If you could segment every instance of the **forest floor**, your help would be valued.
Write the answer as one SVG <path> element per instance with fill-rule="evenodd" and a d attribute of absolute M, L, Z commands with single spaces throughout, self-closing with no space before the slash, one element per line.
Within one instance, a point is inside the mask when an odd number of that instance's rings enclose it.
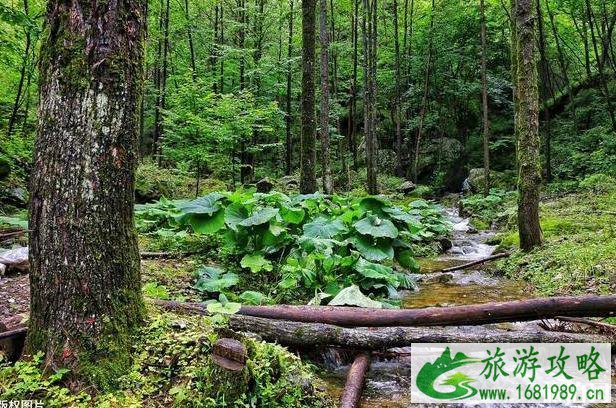
<path fill-rule="evenodd" d="M 471 215 L 469 219 L 458 217 L 454 210 L 448 210 L 448 217 L 453 223 L 454 248 L 438 258 L 429 257 L 419 260 L 423 271 L 416 278 L 422 290 L 405 292 L 402 307 L 446 306 L 544 296 L 593 293 L 604 294 L 616 293 L 616 233 L 615 229 L 616 187 L 552 194 L 545 197 L 541 209 L 541 222 L 546 244 L 528 254 L 516 251 L 517 233 L 515 229 L 515 199 L 506 195 L 486 213 L 473 213 L 472 208 L 464 209 Z M 219 329 L 225 326 L 224 319 L 194 317 L 164 312 L 149 306 L 148 320 L 135 345 L 135 369 L 121 379 L 121 391 L 97 398 L 98 403 L 106 400 L 114 404 L 164 405 L 183 400 L 187 401 L 210 390 L 202 380 L 213 367 L 206 360 Z M 285 373 L 296 379 L 289 382 L 278 377 L 253 395 L 276 393 L 295 394 L 296 401 L 305 398 L 305 406 L 328 406 L 340 391 L 346 361 L 330 349 L 324 353 L 326 361 L 318 361 L 320 369 L 301 361 L 281 347 L 255 342 L 251 347 L 256 370 L 266 376 L 268 363 L 274 355 Z M 147 298 L 201 301 L 204 295 L 193 287 L 199 266 L 216 262 L 217 239 L 201 237 L 190 241 L 190 247 L 200 254 L 172 259 L 142 259 L 143 292 Z M 375 360 L 374 370 L 368 380 L 366 406 L 405 406 L 407 396 L 395 393 L 404 385 L 404 362 L 395 361 L 383 362 Z M 0 320 L 10 328 L 27 316 L 29 304 L 29 283 L 27 274 L 0 277 Z M 497 243 L 499 250 L 514 251 L 511 257 L 475 270 L 444 275 L 429 272 L 461 261 L 469 256 L 467 249 L 471 248 L 471 257 L 481 257 L 491 253 Z M 65 389 L 59 386 L 50 387 L 47 396 L 55 401 L 87 406 L 89 397 L 83 393 L 76 394 L 69 402 Z M 147 250 L 174 249 L 166 237 L 140 236 L 141 243 Z M 242 289 L 259 290 L 273 284 L 265 280 L 261 282 L 251 273 Z M 473 226 L 483 227 L 492 223 L 497 226 L 496 230 L 475 232 Z M 297 381 L 300 376 L 315 386 L 303 398 L 305 380 Z M 35 381 L 44 381 L 32 365 L 20 368 L 34 373 Z M 209 403 L 213 406 L 220 402 L 215 395 Z M 330 397 L 322 393 L 326 388 Z"/>

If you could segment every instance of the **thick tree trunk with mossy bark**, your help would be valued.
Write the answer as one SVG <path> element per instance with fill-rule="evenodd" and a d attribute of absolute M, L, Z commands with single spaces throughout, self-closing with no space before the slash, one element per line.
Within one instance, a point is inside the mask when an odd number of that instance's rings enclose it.
<path fill-rule="evenodd" d="M 539 198 L 541 179 L 540 146 L 538 112 L 538 93 L 537 72 L 535 58 L 535 31 L 534 0 L 516 0 L 513 15 L 515 23 L 515 34 L 516 82 L 517 108 L 515 122 L 517 141 L 518 171 L 518 222 L 520 241 L 520 246 L 523 250 L 527 251 L 542 244 L 542 234 L 539 219 Z"/>
<path fill-rule="evenodd" d="M 30 220 L 31 308 L 27 353 L 44 352 L 46 368 L 69 367 L 80 380 L 107 387 L 129 368 L 130 335 L 140 323 L 144 314 L 140 285 L 139 253 L 133 222 L 133 204 L 134 173 L 137 162 L 140 100 L 142 96 L 146 2 L 142 0 L 94 3 L 82 0 L 70 2 L 51 0 L 48 4 L 45 35 L 41 50 L 39 118 L 31 183 Z"/>
<path fill-rule="evenodd" d="M 315 22 L 316 0 L 302 0 L 302 86 L 301 109 L 301 146 L 300 151 L 301 155 L 300 162 L 301 169 L 300 186 L 300 192 L 303 194 L 314 193 L 317 189 L 315 170 L 316 162 L 316 152 L 315 148 L 316 142 L 315 101 L 314 71 L 315 59 Z"/>

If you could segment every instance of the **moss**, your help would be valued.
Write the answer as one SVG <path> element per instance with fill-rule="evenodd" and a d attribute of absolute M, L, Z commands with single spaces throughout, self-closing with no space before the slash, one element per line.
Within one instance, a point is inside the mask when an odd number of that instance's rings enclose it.
<path fill-rule="evenodd" d="M 280 346 L 242 337 L 248 351 L 247 371 L 250 381 L 244 392 L 234 401 L 229 401 L 223 390 L 233 384 L 211 382 L 213 372 L 217 369 L 209 359 L 213 343 L 218 339 L 212 324 L 213 318 L 162 313 L 154 308 L 149 308 L 147 323 L 129 338 L 133 345 L 131 352 L 125 355 L 132 362 L 127 366 L 123 366 L 126 361 L 116 360 L 118 365 L 89 363 L 79 368 L 105 380 L 115 388 L 88 388 L 89 395 L 82 391 L 76 390 L 58 380 L 49 385 L 44 383 L 48 377 L 39 370 L 40 359 L 17 366 L 0 366 L 0 399 L 43 399 L 46 406 L 97 406 L 101 407 L 156 406 L 211 407 L 241 406 L 294 407 L 326 407 L 333 406 L 332 402 L 317 389 L 320 383 L 314 374 L 313 368 L 301 362 L 299 358 Z M 69 378 L 65 374 L 62 380 Z"/>
<path fill-rule="evenodd" d="M 517 252 L 512 256 L 499 264 L 506 274 L 514 278 L 523 279 L 534 285 L 539 293 L 543 295 L 595 293 L 608 294 L 616 292 L 616 231 L 610 209 L 616 208 L 616 190 L 613 188 L 607 192 L 599 193 L 595 191 L 570 194 L 548 200 L 541 207 L 541 223 L 545 240 L 544 245 L 527 254 Z M 502 247 L 515 247 L 519 245 L 518 231 L 510 230 L 500 235 Z"/>

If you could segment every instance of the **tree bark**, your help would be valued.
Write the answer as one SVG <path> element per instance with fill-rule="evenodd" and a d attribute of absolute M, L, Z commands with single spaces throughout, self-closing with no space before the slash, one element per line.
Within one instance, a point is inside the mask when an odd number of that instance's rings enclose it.
<path fill-rule="evenodd" d="M 157 96 L 155 109 L 153 145 L 153 153 L 159 165 L 162 164 L 162 146 L 164 131 L 163 119 L 162 115 L 166 105 L 166 85 L 168 73 L 169 36 L 170 0 L 166 0 L 164 10 L 162 9 L 163 3 L 161 0 L 161 15 L 160 26 L 162 38 L 159 42 L 159 59 L 158 63 L 163 65 L 159 67 Z"/>
<path fill-rule="evenodd" d="M 370 363 L 370 357 L 369 353 L 363 352 L 357 355 L 349 369 L 347 376 L 346 383 L 340 399 L 340 408 L 355 408 L 359 406 L 364 382 L 365 375 L 368 370 Z"/>
<path fill-rule="evenodd" d="M 538 96 L 537 73 L 535 59 L 535 20 L 533 0 L 516 0 L 516 6 L 514 14 L 516 33 L 516 41 L 517 79 L 516 84 L 518 109 L 515 121 L 517 140 L 518 170 L 518 224 L 521 250 L 528 251 L 542 244 L 542 234 L 539 217 L 539 198 L 541 179 L 540 142 L 538 128 Z"/>
<path fill-rule="evenodd" d="M 331 176 L 330 153 L 329 126 L 329 42 L 327 28 L 327 0 L 320 0 L 320 18 L 319 24 L 320 28 L 319 32 L 320 42 L 320 59 L 321 65 L 320 69 L 321 89 L 321 98 L 320 127 L 322 154 L 322 176 L 323 190 L 325 194 L 332 194 L 333 190 Z"/>
<path fill-rule="evenodd" d="M 293 31 L 294 9 L 294 4 L 295 0 L 290 0 L 289 3 L 290 9 L 289 13 L 288 34 L 287 70 L 286 83 L 286 113 L 285 117 L 286 135 L 286 169 L 285 174 L 290 175 L 292 171 L 293 144 L 291 127 L 292 123 L 291 103 L 292 93 L 292 61 L 291 61 L 293 53 Z"/>
<path fill-rule="evenodd" d="M 302 0 L 302 71 L 301 124 L 301 146 L 300 150 L 301 154 L 300 163 L 301 168 L 300 187 L 300 193 L 305 194 L 314 193 L 317 189 L 315 172 L 316 156 L 315 142 L 316 136 L 315 107 L 314 73 L 315 55 L 315 22 L 316 0 Z"/>
<path fill-rule="evenodd" d="M 482 107 L 483 141 L 484 180 L 484 196 L 488 197 L 490 189 L 490 159 L 489 144 L 490 128 L 488 112 L 487 72 L 486 63 L 486 28 L 485 5 L 485 0 L 480 0 L 481 32 L 481 72 L 482 94 Z"/>
<path fill-rule="evenodd" d="M 32 178 L 29 218 L 32 231 L 29 236 L 31 276 L 31 298 L 29 332 L 26 349 L 31 354 L 41 351 L 45 353 L 45 368 L 67 367 L 82 380 L 107 387 L 130 368 L 130 337 L 142 320 L 144 313 L 140 284 L 140 260 L 133 220 L 134 175 L 138 157 L 139 108 L 142 95 L 146 2 L 139 0 L 95 4 L 89 1 L 67 1 L 53 0 L 47 5 L 46 32 L 40 63 L 40 99 Z"/>
<path fill-rule="evenodd" d="M 381 309 L 327 306 L 294 306 L 288 305 L 266 306 L 242 306 L 238 314 L 257 317 L 313 323 L 322 323 L 353 327 L 362 326 L 424 326 L 477 325 L 509 321 L 527 321 L 557 316 L 590 317 L 600 316 L 607 317 L 616 315 L 616 295 L 606 296 L 581 296 L 542 298 L 505 302 L 499 302 L 449 307 L 434 307 L 419 309 Z M 208 313 L 205 305 L 199 303 L 164 301 L 155 301 L 154 303 L 173 310 L 184 310 L 200 313 Z"/>
<path fill-rule="evenodd" d="M 366 162 L 367 190 L 369 194 L 378 194 L 376 160 L 377 150 L 375 129 L 376 123 L 376 39 L 377 33 L 376 29 L 377 11 L 376 0 L 363 0 L 362 27 L 363 61 L 362 59 L 364 90 L 364 133 L 366 156 Z"/>
<path fill-rule="evenodd" d="M 332 346 L 373 350 L 379 350 L 397 347 L 406 347 L 414 343 L 460 343 L 473 342 L 488 343 L 561 342 L 616 342 L 613 337 L 602 335 L 547 331 L 538 327 L 508 330 L 501 329 L 495 326 L 417 327 L 364 327 L 348 328 L 322 323 L 305 323 L 235 315 L 228 320 L 231 330 L 256 333 L 264 340 L 298 348 Z"/>

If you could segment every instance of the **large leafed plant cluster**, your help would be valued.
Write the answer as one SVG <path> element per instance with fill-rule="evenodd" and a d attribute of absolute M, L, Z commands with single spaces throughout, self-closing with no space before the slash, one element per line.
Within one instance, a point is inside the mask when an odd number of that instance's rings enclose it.
<path fill-rule="evenodd" d="M 448 233 L 449 225 L 438 206 L 419 200 L 404 206 L 393 205 L 386 197 L 378 196 L 359 198 L 316 194 L 290 196 L 277 192 L 265 194 L 241 191 L 230 193 L 215 192 L 191 201 L 162 201 L 137 207 L 137 223 L 142 232 L 168 230 L 184 234 L 189 231 L 199 234 L 215 234 L 222 237 L 222 251 L 235 261 L 235 269 L 240 268 L 251 274 L 267 274 L 277 280 L 276 293 L 286 294 L 288 299 L 313 297 L 313 303 L 348 304 L 381 307 L 390 303 L 374 301 L 366 295 L 376 298 L 394 297 L 398 289 L 412 288 L 415 284 L 408 273 L 417 272 L 419 267 L 413 255 L 413 246 L 433 240 Z M 226 293 L 241 280 L 239 276 L 216 267 L 207 266 L 199 270 L 196 288 L 208 294 Z M 261 303 L 269 299 L 256 292 L 244 292 L 239 298 L 246 303 Z"/>

